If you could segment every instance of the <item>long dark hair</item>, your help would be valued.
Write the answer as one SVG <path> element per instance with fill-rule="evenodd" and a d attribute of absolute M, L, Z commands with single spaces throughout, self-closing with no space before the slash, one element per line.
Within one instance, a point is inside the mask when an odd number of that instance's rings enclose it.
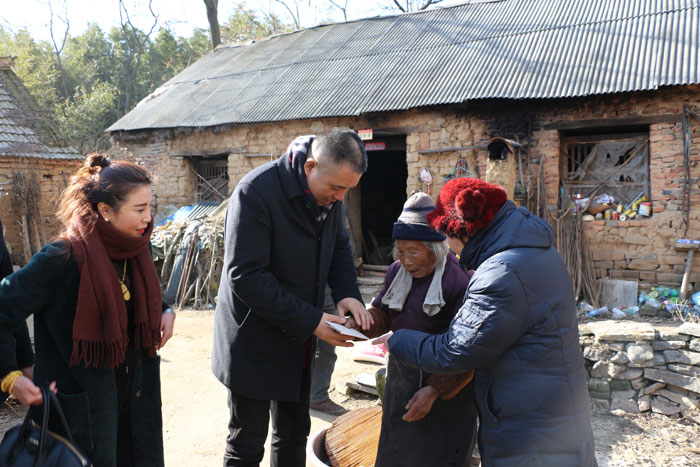
<path fill-rule="evenodd" d="M 86 159 L 75 175 L 73 175 L 68 186 L 62 192 L 57 213 L 57 217 L 63 225 L 63 230 L 60 237 L 65 238 L 73 216 L 78 215 L 88 227 L 88 234 L 94 227 L 98 203 L 103 202 L 116 211 L 120 208 L 129 193 L 139 186 L 153 184 L 153 178 L 147 170 L 140 166 L 127 161 L 113 161 L 107 153 L 91 153 Z"/>

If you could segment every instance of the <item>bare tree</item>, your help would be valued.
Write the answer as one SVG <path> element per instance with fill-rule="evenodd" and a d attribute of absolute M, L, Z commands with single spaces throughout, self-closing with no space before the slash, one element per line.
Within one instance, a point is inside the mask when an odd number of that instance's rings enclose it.
<path fill-rule="evenodd" d="M 131 98 L 133 94 L 134 80 L 141 66 L 145 47 L 158 22 L 158 17 L 154 12 L 152 8 L 152 0 L 148 0 L 148 8 L 153 18 L 153 23 L 148 33 L 142 34 L 132 23 L 127 9 L 124 4 L 124 0 L 119 0 L 119 11 L 121 28 L 124 34 L 124 40 L 126 56 L 123 61 L 126 77 L 125 102 L 124 113 L 128 112 L 131 108 Z"/>
<path fill-rule="evenodd" d="M 58 19 L 65 25 L 65 30 L 59 46 L 56 40 L 54 32 L 54 13 L 51 0 L 48 0 L 50 15 L 49 29 L 54 52 L 61 77 L 61 82 L 63 90 L 63 97 L 68 99 L 68 92 L 66 83 L 65 72 L 63 67 L 61 55 L 67 40 L 69 32 L 70 24 L 68 19 L 66 2 L 64 0 L 61 8 L 63 15 L 57 15 Z"/>
<path fill-rule="evenodd" d="M 218 20 L 218 0 L 203 0 L 206 7 L 208 22 L 209 22 L 212 45 L 212 49 L 216 48 L 221 42 L 221 35 L 220 28 Z"/>
<path fill-rule="evenodd" d="M 304 0 L 273 0 L 277 3 L 283 6 L 289 13 L 293 20 L 295 29 L 300 29 L 301 25 L 300 7 Z M 309 5 L 311 4 L 311 0 L 309 0 Z"/>
<path fill-rule="evenodd" d="M 401 1 L 397 0 L 393 0 L 394 3 L 399 10 L 403 12 L 417 11 L 421 11 L 427 9 L 430 5 L 435 5 L 442 2 L 444 0 L 405 0 Z"/>
<path fill-rule="evenodd" d="M 347 21 L 347 12 L 348 0 L 343 0 L 345 1 L 341 3 L 339 0 L 329 0 L 329 1 L 334 7 L 338 8 L 342 12 L 344 19 L 344 21 Z"/>

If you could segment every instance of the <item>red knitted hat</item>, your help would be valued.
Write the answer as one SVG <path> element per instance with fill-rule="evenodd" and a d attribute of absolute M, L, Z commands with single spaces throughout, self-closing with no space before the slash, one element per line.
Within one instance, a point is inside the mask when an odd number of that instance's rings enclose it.
<path fill-rule="evenodd" d="M 472 236 L 489 225 L 494 216 L 507 200 L 507 196 L 504 189 L 496 185 L 474 178 L 465 178 L 451 179 L 441 188 L 435 210 L 427 214 L 427 219 L 432 227 L 450 236 Z"/>

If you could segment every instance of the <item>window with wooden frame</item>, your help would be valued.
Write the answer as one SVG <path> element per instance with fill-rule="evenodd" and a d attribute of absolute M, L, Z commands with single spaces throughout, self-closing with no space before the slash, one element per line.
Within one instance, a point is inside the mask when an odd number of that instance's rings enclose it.
<path fill-rule="evenodd" d="M 195 202 L 206 201 L 224 201 L 228 196 L 229 179 L 228 168 L 228 158 L 226 155 L 218 156 L 197 158 L 193 160 L 195 179 Z"/>
<path fill-rule="evenodd" d="M 650 191 L 649 162 L 649 132 L 647 127 L 645 130 L 625 133 L 587 134 L 561 134 L 561 145 L 560 165 L 563 194 L 563 198 L 593 199 L 601 195 L 609 195 L 605 198 L 607 203 L 622 204 L 625 209 L 644 196 L 649 197 Z"/>

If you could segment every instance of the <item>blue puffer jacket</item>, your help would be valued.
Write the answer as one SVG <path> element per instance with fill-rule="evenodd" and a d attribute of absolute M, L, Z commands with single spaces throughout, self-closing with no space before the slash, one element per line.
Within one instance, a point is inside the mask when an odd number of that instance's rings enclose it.
<path fill-rule="evenodd" d="M 508 201 L 499 211 L 488 227 L 470 239 L 462 252 L 461 261 L 469 269 L 477 269 L 469 285 L 465 302 L 446 334 L 432 335 L 406 330 L 398 330 L 388 342 L 391 355 L 405 363 L 432 373 L 462 373 L 476 368 L 475 390 L 480 422 L 479 444 L 483 466 L 596 466 L 587 385 L 579 343 L 574 297 L 570 278 L 559 254 L 553 247 L 553 230 L 545 221 Z"/>

